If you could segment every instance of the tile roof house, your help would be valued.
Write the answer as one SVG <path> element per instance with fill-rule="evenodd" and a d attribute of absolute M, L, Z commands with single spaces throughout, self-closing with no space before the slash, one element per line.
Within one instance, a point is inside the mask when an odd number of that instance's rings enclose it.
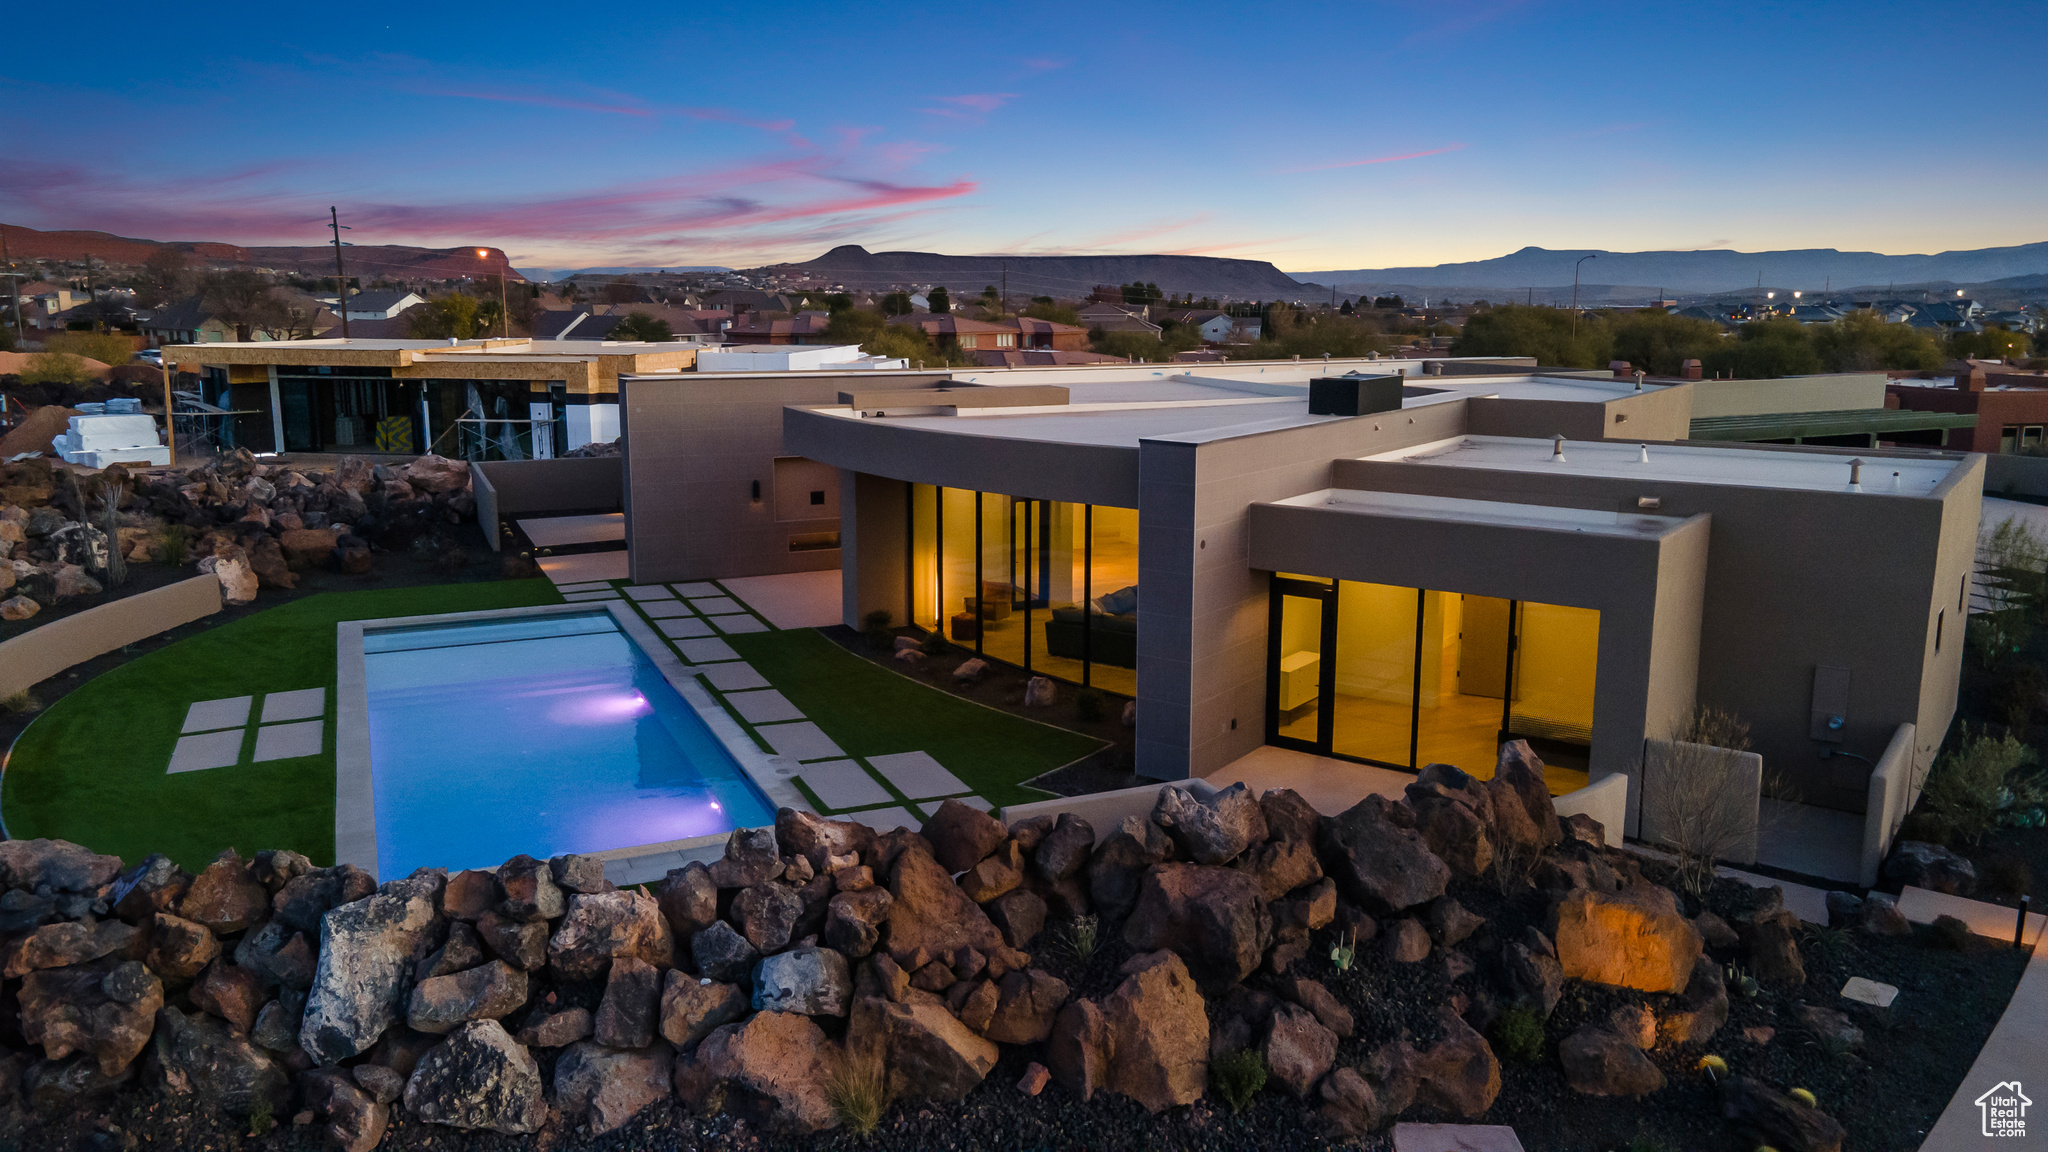
<path fill-rule="evenodd" d="M 915 314 L 908 316 L 891 317 L 888 323 L 915 327 L 921 330 L 937 344 L 953 344 L 964 350 L 989 349 L 993 350 L 1014 349 L 1018 346 L 1019 330 L 1013 323 L 994 323 L 969 319 L 949 314 Z"/>
<path fill-rule="evenodd" d="M 1031 317 L 1017 317 L 995 322 L 1015 327 L 1019 334 L 1018 347 L 1028 349 L 1045 349 L 1069 351 L 1082 351 L 1088 348 L 1088 330 L 1084 327 L 1064 324 Z"/>
<path fill-rule="evenodd" d="M 986 367 L 1035 367 L 1127 363 L 1128 359 L 1085 350 L 1034 349 L 1013 350 L 1006 349 L 976 349 L 972 354 L 977 363 Z"/>

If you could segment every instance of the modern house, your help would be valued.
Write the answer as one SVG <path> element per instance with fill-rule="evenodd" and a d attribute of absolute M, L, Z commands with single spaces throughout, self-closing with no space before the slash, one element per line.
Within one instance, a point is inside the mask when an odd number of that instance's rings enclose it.
<path fill-rule="evenodd" d="M 389 320 L 397 317 L 408 309 L 427 302 L 424 297 L 406 289 L 373 289 L 349 295 L 346 299 L 346 317 L 352 322 L 359 320 Z M 336 296 L 319 296 L 320 302 L 335 308 L 341 303 Z"/>
<path fill-rule="evenodd" d="M 625 343 L 517 338 L 460 340 L 333 339 L 183 343 L 163 347 L 164 362 L 178 371 L 200 375 L 201 400 L 232 416 L 227 442 L 258 452 L 363 452 L 408 455 L 426 452 L 477 459 L 548 458 L 585 444 L 615 440 L 619 428 L 618 379 L 622 373 L 678 373 L 693 367 L 700 346 L 692 343 Z"/>
<path fill-rule="evenodd" d="M 988 656 L 1041 674 L 1136 696 L 1138 772 L 1161 780 L 1208 774 L 1269 743 L 1315 753 L 1341 772 L 1346 761 L 1414 770 L 1437 760 L 1487 774 L 1500 740 L 1526 737 L 1545 754 L 1557 791 L 1620 774 L 1630 777 L 1627 833 L 1640 832 L 1646 742 L 1670 737 L 1704 704 L 1741 716 L 1773 774 L 1772 797 L 1824 820 L 1895 826 L 1895 782 L 1923 777 L 1954 711 L 1984 464 L 1966 453 L 1688 443 L 1694 386 L 1527 374 L 1415 376 L 1412 362 L 1354 364 L 1044 371 L 907 387 L 887 378 L 851 382 L 835 400 L 785 409 L 781 452 L 835 470 L 845 621 L 881 610 Z M 635 431 L 627 448 L 635 578 L 668 579 L 640 549 L 640 455 L 664 439 Z M 626 380 L 630 424 L 640 418 L 641 382 Z"/>

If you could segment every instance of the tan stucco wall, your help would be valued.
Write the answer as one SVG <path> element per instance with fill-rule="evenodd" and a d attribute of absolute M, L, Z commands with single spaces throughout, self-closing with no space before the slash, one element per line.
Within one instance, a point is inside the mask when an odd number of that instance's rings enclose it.
<path fill-rule="evenodd" d="M 1251 506 L 1330 486 L 1333 460 L 1438 440 L 1463 429 L 1465 401 L 1454 402 L 1204 442 L 1149 440 L 1141 444 L 1140 569 L 1137 771 L 1152 778 L 1171 779 L 1218 769 L 1265 743 L 1266 630 L 1270 573 L 1250 565 Z"/>
<path fill-rule="evenodd" d="M 0 699 L 20 692 L 79 663 L 221 610 L 220 583 L 210 573 L 108 602 L 64 618 L 53 620 L 0 644 Z"/>
<path fill-rule="evenodd" d="M 1667 441 L 1687 438 L 1692 414 L 1692 385 L 1680 384 L 1627 393 L 1605 402 L 1489 397 L 1476 397 L 1469 402 L 1469 433 L 1543 438 L 1560 434 L 1575 440 L 1611 440 Z"/>
<path fill-rule="evenodd" d="M 1783 413 L 1883 409 L 1887 377 L 1882 373 L 1848 373 L 1764 380 L 1704 380 L 1693 382 L 1692 417 L 1750 416 Z"/>
<path fill-rule="evenodd" d="M 624 500 L 632 577 L 643 583 L 834 569 L 841 565 L 840 549 L 791 551 L 792 535 L 841 531 L 839 514 L 798 520 L 779 520 L 775 495 L 776 457 L 806 454 L 784 444 L 784 406 L 833 404 L 839 392 L 859 387 L 912 387 L 944 380 L 943 374 L 794 372 L 710 374 L 620 378 Z M 755 480 L 762 486 L 759 501 L 750 496 Z"/>

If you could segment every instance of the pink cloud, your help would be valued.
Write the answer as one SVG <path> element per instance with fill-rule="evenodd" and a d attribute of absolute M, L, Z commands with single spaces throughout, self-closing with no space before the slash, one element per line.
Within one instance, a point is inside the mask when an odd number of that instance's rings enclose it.
<path fill-rule="evenodd" d="M 927 114 L 980 123 L 985 116 L 1018 97 L 1018 93 L 974 93 L 960 95 L 937 97 L 938 101 L 951 107 L 924 108 L 919 110 Z"/>
<path fill-rule="evenodd" d="M 439 246 L 482 242 L 576 252 L 593 259 L 623 249 L 661 251 L 716 243 L 725 249 L 774 248 L 814 231 L 856 230 L 974 192 L 979 185 L 967 179 L 928 183 L 877 178 L 851 171 L 853 158 L 808 154 L 552 196 L 456 199 L 433 203 L 342 202 L 342 214 L 357 243 L 418 243 Z M 270 169 L 258 174 L 185 180 L 152 176 L 146 183 L 80 167 L 11 163 L 0 174 L 0 199 L 18 222 L 44 228 L 87 227 L 161 239 L 215 240 L 245 244 L 318 244 L 329 198 L 293 186 L 326 183 L 316 172 Z"/>
<path fill-rule="evenodd" d="M 1333 170 L 1409 160 L 1463 150 L 1468 146 L 1462 142 L 1447 146 L 1423 151 L 1287 169 L 1281 171 L 1288 173 L 1298 173 Z"/>

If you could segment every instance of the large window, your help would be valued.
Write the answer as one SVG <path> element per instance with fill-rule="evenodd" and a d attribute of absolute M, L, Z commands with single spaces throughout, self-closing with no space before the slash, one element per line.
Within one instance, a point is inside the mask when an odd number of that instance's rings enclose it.
<path fill-rule="evenodd" d="M 1135 692 L 1137 611 L 1137 511 L 913 484 L 908 488 L 909 593 L 913 622 L 981 655 L 1055 677 L 1128 695 Z"/>
<path fill-rule="evenodd" d="M 1490 777 L 1502 740 L 1529 738 L 1551 767 L 1550 783 L 1557 792 L 1583 786 L 1591 738 L 1599 621 L 1597 610 L 1402 587 L 1284 575 L 1276 576 L 1270 644 L 1269 736 L 1277 743 L 1325 754 L 1414 770 L 1432 762 L 1451 763 L 1479 777 Z"/>

